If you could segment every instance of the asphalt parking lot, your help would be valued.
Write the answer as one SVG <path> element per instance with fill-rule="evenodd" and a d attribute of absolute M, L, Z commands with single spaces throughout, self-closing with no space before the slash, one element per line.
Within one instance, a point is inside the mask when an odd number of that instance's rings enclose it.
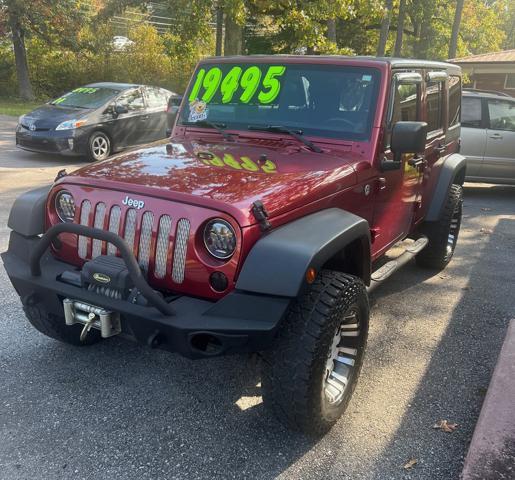
<path fill-rule="evenodd" d="M 374 293 L 369 342 L 363 372 L 346 414 L 325 438 L 315 440 L 284 430 L 262 407 L 259 385 L 259 371 L 253 360 L 242 356 L 193 361 L 114 338 L 89 348 L 75 348 L 52 341 L 38 333 L 26 322 L 16 294 L 0 266 L 0 479 L 241 479 L 457 479 L 510 318 L 515 318 L 514 288 L 515 256 L 515 187 L 468 185 L 465 190 L 464 222 L 454 260 L 445 271 L 435 275 L 410 264 Z M 81 162 L 16 151 L 12 136 L 14 121 L 0 116 L 0 251 L 6 250 L 8 239 L 7 219 L 10 206 L 18 194 L 34 186 L 50 182 L 61 167 L 71 169 Z M 442 418 L 459 425 L 452 434 L 431 428 Z M 411 459 L 418 460 L 411 470 L 402 468 Z"/>

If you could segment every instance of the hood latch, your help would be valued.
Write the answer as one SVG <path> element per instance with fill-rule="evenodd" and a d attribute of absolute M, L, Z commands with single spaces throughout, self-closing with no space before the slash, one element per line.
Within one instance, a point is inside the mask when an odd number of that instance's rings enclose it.
<path fill-rule="evenodd" d="M 262 232 L 268 231 L 272 226 L 268 219 L 269 215 L 262 201 L 258 200 L 253 202 L 251 211 L 253 215 L 259 224 Z"/>

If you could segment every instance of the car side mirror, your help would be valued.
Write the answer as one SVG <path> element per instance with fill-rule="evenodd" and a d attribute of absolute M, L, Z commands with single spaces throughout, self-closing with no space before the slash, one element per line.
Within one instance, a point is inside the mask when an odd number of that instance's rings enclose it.
<path fill-rule="evenodd" d="M 119 115 L 128 113 L 128 109 L 125 107 L 121 105 L 116 105 L 114 108 L 114 113 L 117 117 Z"/>
<path fill-rule="evenodd" d="M 394 155 L 394 161 L 384 160 L 381 165 L 381 170 L 393 170 L 401 168 L 401 159 L 403 154 L 410 153 L 417 154 L 425 151 L 427 139 L 427 123 L 423 122 L 409 121 L 398 121 L 393 127 L 390 140 L 390 148 Z"/>

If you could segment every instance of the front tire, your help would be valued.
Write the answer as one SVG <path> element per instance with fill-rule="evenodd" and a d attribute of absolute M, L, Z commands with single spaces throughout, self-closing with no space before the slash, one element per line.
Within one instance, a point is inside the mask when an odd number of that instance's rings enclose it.
<path fill-rule="evenodd" d="M 304 294 L 294 302 L 281 328 L 275 348 L 263 354 L 262 373 L 263 401 L 281 422 L 293 429 L 318 436 L 331 428 L 345 410 L 355 387 L 362 363 L 368 332 L 369 306 L 367 293 L 363 281 L 351 275 L 326 270 L 321 272 L 315 281 Z"/>
<path fill-rule="evenodd" d="M 444 269 L 451 260 L 454 253 L 461 225 L 463 196 L 463 189 L 461 185 L 453 184 L 450 189 L 441 217 L 437 222 L 429 222 L 422 225 L 421 232 L 427 236 L 429 240 L 428 246 L 421 251 L 416 257 L 417 265 L 427 268 L 438 270 Z"/>
<path fill-rule="evenodd" d="M 107 159 L 110 155 L 112 150 L 111 142 L 108 136 L 102 132 L 95 132 L 89 137 L 87 157 L 89 161 L 99 161 Z"/>

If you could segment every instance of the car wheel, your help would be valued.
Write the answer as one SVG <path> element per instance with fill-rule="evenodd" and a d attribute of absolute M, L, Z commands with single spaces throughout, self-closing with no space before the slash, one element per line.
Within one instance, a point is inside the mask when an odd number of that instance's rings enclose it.
<path fill-rule="evenodd" d="M 264 405 L 275 414 L 278 419 L 289 427 L 309 434 L 320 435 L 329 429 L 343 413 L 354 390 L 361 367 L 368 333 L 369 306 L 367 293 L 363 283 L 358 277 L 334 271 L 322 271 L 306 292 L 294 302 L 279 332 L 275 348 L 262 354 L 262 384 Z"/>
<path fill-rule="evenodd" d="M 429 240 L 428 246 L 421 251 L 416 257 L 417 264 L 424 267 L 439 270 L 445 268 L 452 258 L 454 253 L 461 225 L 463 196 L 463 189 L 461 185 L 453 184 L 450 189 L 443 211 L 441 218 L 435 222 L 429 222 L 421 226 L 421 233 L 425 234 Z"/>
<path fill-rule="evenodd" d="M 89 141 L 88 156 L 89 161 L 99 161 L 107 159 L 111 153 L 111 143 L 109 137 L 105 134 L 101 132 L 94 132 L 90 137 Z"/>

